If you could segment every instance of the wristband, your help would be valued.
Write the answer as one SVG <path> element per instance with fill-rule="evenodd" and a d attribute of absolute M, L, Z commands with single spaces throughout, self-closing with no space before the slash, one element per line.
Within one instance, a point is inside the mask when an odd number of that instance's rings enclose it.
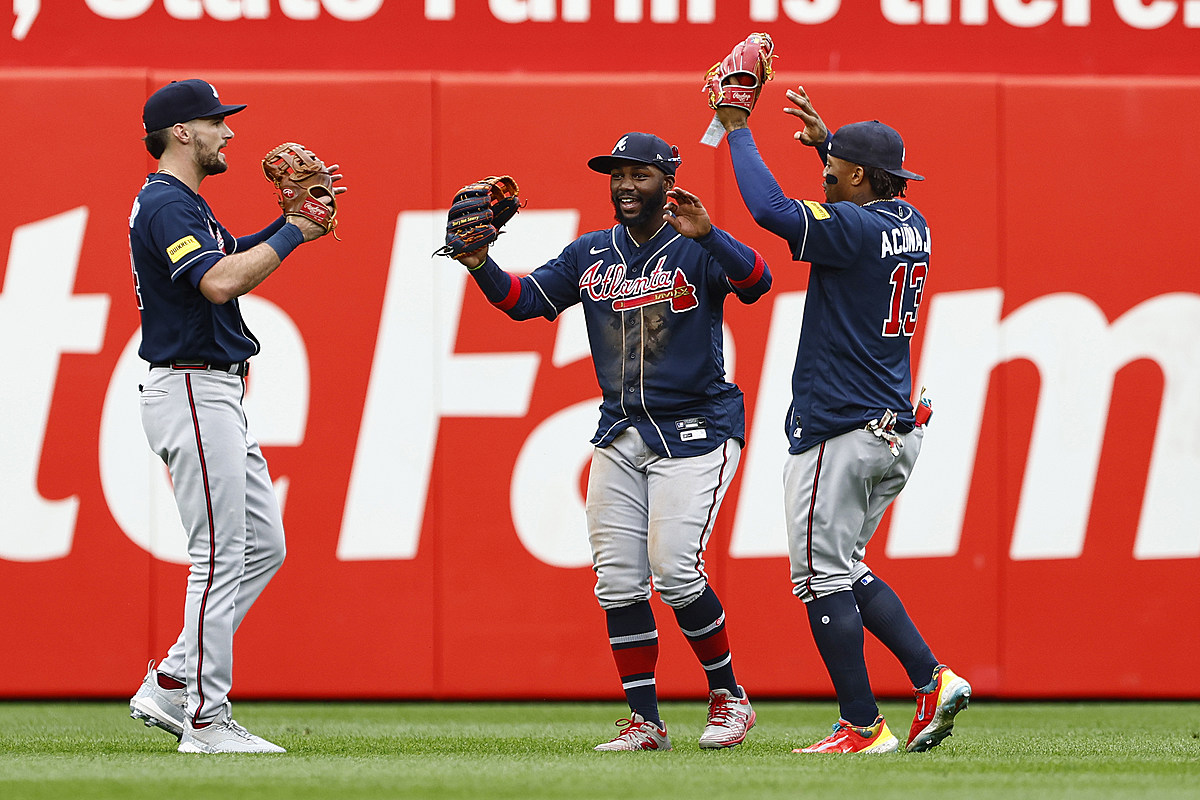
<path fill-rule="evenodd" d="M 294 249 L 304 242 L 304 236 L 299 227 L 292 223 L 287 222 L 264 242 L 275 251 L 281 261 L 287 257 Z"/>

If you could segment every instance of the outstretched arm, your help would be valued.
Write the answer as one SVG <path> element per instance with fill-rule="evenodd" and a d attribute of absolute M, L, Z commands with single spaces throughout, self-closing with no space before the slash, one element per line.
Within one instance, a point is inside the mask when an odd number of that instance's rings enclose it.
<path fill-rule="evenodd" d="M 468 266 L 469 274 L 490 304 L 515 320 L 521 321 L 540 317 L 552 321 L 568 306 L 578 302 L 578 279 L 566 251 L 554 260 L 521 277 L 508 272 L 488 255 L 488 246 L 460 256 L 455 259 Z"/>
<path fill-rule="evenodd" d="M 728 137 L 728 143 L 738 185 L 743 200 L 754 219 L 762 227 L 788 241 L 789 245 L 794 246 L 802 228 L 803 219 L 795 201 L 787 197 L 760 155 L 749 128 L 730 130 Z"/>
<path fill-rule="evenodd" d="M 488 257 L 488 246 L 456 257 L 459 262 L 466 266 L 472 278 L 480 288 L 488 302 L 508 314 L 520 299 L 521 287 L 519 279 L 504 270 L 493 260 Z"/>

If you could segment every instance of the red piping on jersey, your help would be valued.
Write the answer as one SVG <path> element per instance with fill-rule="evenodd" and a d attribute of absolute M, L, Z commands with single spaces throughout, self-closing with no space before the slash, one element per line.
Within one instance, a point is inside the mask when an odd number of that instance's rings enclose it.
<path fill-rule="evenodd" d="M 819 479 L 825 444 L 823 441 L 819 447 L 818 456 L 813 481 L 808 515 L 807 528 L 806 554 L 809 576 L 805 581 L 805 590 L 816 600 L 816 596 L 810 587 L 813 579 L 813 560 L 812 556 L 813 522 Z"/>
<path fill-rule="evenodd" d="M 513 308 L 519 300 L 521 292 L 521 288 L 520 281 L 510 273 L 505 273 L 510 283 L 508 291 L 504 298 L 493 303 L 494 306 L 503 311 L 507 311 Z"/>
<path fill-rule="evenodd" d="M 713 523 L 713 516 L 717 503 L 718 493 L 723 482 L 723 477 L 728 461 L 728 439 L 722 446 L 722 462 L 717 483 L 713 490 L 707 517 L 704 527 L 702 528 L 700 545 L 695 562 L 697 571 L 707 580 L 707 576 L 701 567 L 704 549 L 703 545 L 704 537 L 704 532 L 709 530 L 709 526 Z"/>
<path fill-rule="evenodd" d="M 209 533 L 209 547 L 210 551 L 206 586 L 201 600 L 197 635 L 198 653 L 196 685 L 200 701 L 192 716 L 193 726 L 200 721 L 200 715 L 205 705 L 204 691 L 202 682 L 204 654 L 204 619 L 208 595 L 211 589 L 215 573 L 215 526 L 213 520 L 211 495 L 198 418 L 192 390 L 192 375 L 184 374 L 195 434 L 205 496 Z"/>
<path fill-rule="evenodd" d="M 761 280 L 766 268 L 766 263 L 757 251 L 753 251 L 755 256 L 755 263 L 753 268 L 749 275 L 745 279 L 739 280 L 734 280 L 730 277 L 730 283 L 735 287 L 741 289 L 747 289 L 758 283 Z"/>

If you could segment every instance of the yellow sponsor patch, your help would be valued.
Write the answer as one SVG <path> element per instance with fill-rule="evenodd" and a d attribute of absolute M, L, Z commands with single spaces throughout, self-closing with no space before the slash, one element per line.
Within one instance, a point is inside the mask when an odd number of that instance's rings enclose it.
<path fill-rule="evenodd" d="M 803 203 L 811 212 L 814 218 L 819 221 L 830 219 L 830 214 L 821 204 L 815 201 L 805 200 Z"/>
<path fill-rule="evenodd" d="M 167 254 L 172 263 L 176 263 L 185 255 L 195 250 L 200 248 L 200 244 L 194 236 L 188 235 L 175 242 L 167 248 Z"/>

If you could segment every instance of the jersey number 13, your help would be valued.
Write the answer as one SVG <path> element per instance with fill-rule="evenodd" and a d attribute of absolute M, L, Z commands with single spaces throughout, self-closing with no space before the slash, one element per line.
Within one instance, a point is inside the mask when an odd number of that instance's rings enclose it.
<path fill-rule="evenodd" d="M 924 284 L 928 270 L 927 262 L 899 263 L 891 273 L 889 279 L 892 287 L 889 314 L 882 324 L 882 333 L 884 337 L 911 336 L 915 333 L 919 308 L 923 295 Z"/>

